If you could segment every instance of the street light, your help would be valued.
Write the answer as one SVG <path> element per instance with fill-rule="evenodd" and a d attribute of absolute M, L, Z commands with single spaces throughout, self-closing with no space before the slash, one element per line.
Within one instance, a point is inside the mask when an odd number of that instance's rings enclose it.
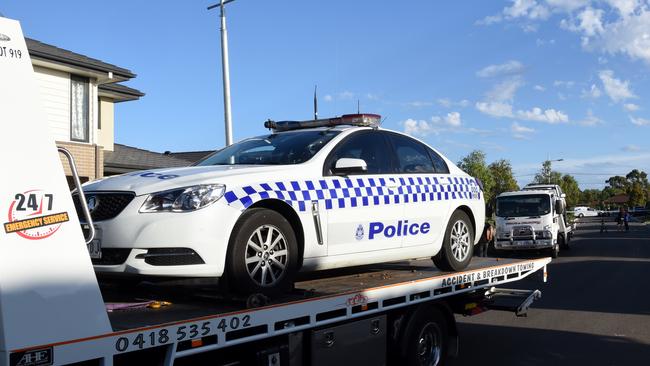
<path fill-rule="evenodd" d="M 228 45 L 226 24 L 225 11 L 225 5 L 236 0 L 219 0 L 221 2 L 207 7 L 207 11 L 220 6 L 221 34 L 222 62 L 223 89 L 224 97 L 225 136 L 226 146 L 232 145 L 232 127 L 231 112 L 230 89 L 229 69 L 228 52 Z"/>
<path fill-rule="evenodd" d="M 547 183 L 550 184 L 551 182 L 550 183 L 552 169 L 551 168 L 551 163 L 554 162 L 560 162 L 564 160 L 563 158 L 559 158 L 561 159 L 557 159 L 551 160 L 547 159 L 548 164 L 549 162 L 549 167 L 547 177 Z"/>

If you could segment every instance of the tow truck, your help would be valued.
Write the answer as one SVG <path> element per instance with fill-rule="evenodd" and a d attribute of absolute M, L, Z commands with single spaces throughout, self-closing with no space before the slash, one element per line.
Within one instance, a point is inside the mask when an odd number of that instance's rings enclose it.
<path fill-rule="evenodd" d="M 68 365 L 193 365 L 198 364 L 235 365 L 239 364 L 276 365 L 386 364 L 437 365 L 459 352 L 459 337 L 454 314 L 473 315 L 490 309 L 510 311 L 522 317 L 541 294 L 539 290 L 504 289 L 499 286 L 539 275 L 546 281 L 546 267 L 551 258 L 525 259 L 474 258 L 468 268 L 459 272 L 445 272 L 435 269 L 428 260 L 392 263 L 310 274 L 297 282 L 291 292 L 269 299 L 256 295 L 240 298 L 206 288 L 165 284 L 130 286 L 96 279 L 87 246 L 92 240 L 92 225 L 85 238 L 59 159 L 59 152 L 68 159 L 76 186 L 80 187 L 73 158 L 66 150 L 58 149 L 49 133 L 19 22 L 0 17 L 0 34 L 3 44 L 15 57 L 0 57 L 0 78 L 5 85 L 0 91 L 0 110 L 4 117 L 0 129 L 0 166 L 4 169 L 0 189 L 0 212 L 4 212 L 0 234 L 0 366 Z M 84 205 L 83 215 L 90 216 Z"/>
<path fill-rule="evenodd" d="M 547 250 L 552 258 L 557 258 L 561 249 L 569 249 L 569 245 L 572 235 L 572 228 L 566 220 L 566 206 L 565 195 L 557 185 L 535 185 L 526 187 L 520 191 L 500 193 L 497 197 L 496 224 L 496 231 L 495 250 L 500 251 Z"/>

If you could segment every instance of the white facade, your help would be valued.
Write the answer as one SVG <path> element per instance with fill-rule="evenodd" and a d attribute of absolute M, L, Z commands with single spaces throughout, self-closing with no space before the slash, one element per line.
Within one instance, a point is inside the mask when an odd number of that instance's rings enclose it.
<path fill-rule="evenodd" d="M 63 142 L 72 142 L 71 135 L 71 73 L 41 66 L 34 66 L 34 70 L 46 113 L 48 125 L 52 134 L 56 141 Z M 89 100 L 87 101 L 89 110 L 88 123 L 89 132 L 88 141 L 82 141 L 74 140 L 74 142 L 81 143 L 86 143 L 91 145 L 96 143 L 98 134 L 97 123 L 98 110 L 97 105 L 97 80 L 89 77 Z"/>

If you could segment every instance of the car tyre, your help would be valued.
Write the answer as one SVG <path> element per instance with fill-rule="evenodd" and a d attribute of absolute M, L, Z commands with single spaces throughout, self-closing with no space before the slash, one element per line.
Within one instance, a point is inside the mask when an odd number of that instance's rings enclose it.
<path fill-rule="evenodd" d="M 441 311 L 434 307 L 430 306 L 420 306 L 410 317 L 401 334 L 400 358 L 404 365 L 413 366 L 442 366 L 445 360 L 449 342 L 448 325 Z"/>
<path fill-rule="evenodd" d="M 465 269 L 469 264 L 473 255 L 474 245 L 474 228 L 467 214 L 463 211 L 457 210 L 452 214 L 446 230 L 441 249 L 432 259 L 436 267 L 444 271 L 459 271 Z"/>
<path fill-rule="evenodd" d="M 292 288 L 299 261 L 299 254 L 296 236 L 291 225 L 284 216 L 275 211 L 262 208 L 254 208 L 245 212 L 238 221 L 233 230 L 230 241 L 226 263 L 226 267 L 229 286 L 232 292 L 248 295 L 258 293 L 265 295 L 273 295 L 288 291 Z"/>

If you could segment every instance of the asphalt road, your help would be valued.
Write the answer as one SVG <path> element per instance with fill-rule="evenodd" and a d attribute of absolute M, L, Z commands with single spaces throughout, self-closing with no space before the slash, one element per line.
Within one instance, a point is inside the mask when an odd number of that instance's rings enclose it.
<path fill-rule="evenodd" d="M 511 313 L 491 311 L 472 317 L 457 317 L 458 325 L 461 336 L 459 357 L 450 361 L 449 365 L 573 365 L 650 365 L 650 226 L 632 222 L 629 232 L 617 232 L 614 223 L 608 223 L 608 233 L 600 233 L 600 219 L 591 218 L 579 223 L 570 250 L 562 252 L 548 267 L 548 283 L 543 283 L 538 279 L 521 281 L 512 287 L 541 289 L 543 297 L 534 303 L 526 318 L 517 318 Z"/>

